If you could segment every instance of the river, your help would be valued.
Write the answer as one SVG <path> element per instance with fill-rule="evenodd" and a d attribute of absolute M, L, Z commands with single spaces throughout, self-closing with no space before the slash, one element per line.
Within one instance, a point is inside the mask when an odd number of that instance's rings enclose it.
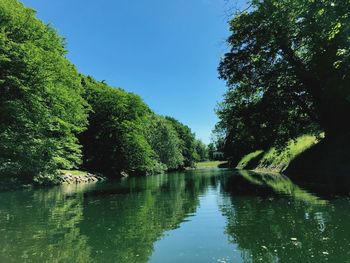
<path fill-rule="evenodd" d="M 0 262 L 115 262 L 119 263 L 130 262 L 178 263 L 235 262 L 350 262 L 350 196 L 319 195 L 294 184 L 285 176 L 257 174 L 244 171 L 240 172 L 222 169 L 212 169 L 181 172 L 138 178 L 125 178 L 115 182 L 92 184 L 70 185 L 43 189 L 25 190 L 0 193 Z"/>

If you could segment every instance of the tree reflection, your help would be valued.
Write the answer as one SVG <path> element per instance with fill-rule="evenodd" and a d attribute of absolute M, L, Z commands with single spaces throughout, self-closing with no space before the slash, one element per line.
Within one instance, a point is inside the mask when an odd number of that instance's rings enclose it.
<path fill-rule="evenodd" d="M 211 183 L 212 178 L 208 176 L 192 176 L 188 173 L 174 173 L 169 175 L 155 176 L 140 178 L 131 178 L 122 183 L 118 189 L 107 198 L 103 198 L 98 201 L 87 197 L 84 209 L 85 219 L 81 224 L 81 230 L 86 236 L 93 237 L 89 239 L 89 243 L 93 251 L 93 257 L 104 262 L 147 262 L 153 251 L 153 244 L 162 237 L 164 232 L 179 227 L 180 223 L 184 221 L 188 215 L 194 213 L 198 204 L 198 197 Z M 88 223 L 94 221 L 94 227 Z"/>
<path fill-rule="evenodd" d="M 190 216 L 195 213 L 199 203 L 199 197 L 207 193 L 208 188 L 216 191 L 221 211 L 227 219 L 225 231 L 245 262 L 323 262 L 327 259 L 331 262 L 349 262 L 350 255 L 349 228 L 350 213 L 349 199 L 323 200 L 295 185 L 288 178 L 247 173 L 231 176 L 232 171 L 215 171 L 197 171 L 139 178 L 128 178 L 118 182 L 107 184 L 68 186 L 58 188 L 0 193 L 0 262 L 141 262 L 147 262 L 152 254 L 155 242 L 163 237 L 166 231 L 178 228 Z M 191 248 L 195 254 L 197 248 Z"/>
<path fill-rule="evenodd" d="M 237 244 L 242 253 L 245 262 L 323 262 L 327 260 L 331 262 L 349 262 L 350 255 L 349 228 L 350 213 L 348 199 L 331 200 L 327 203 L 321 200 L 292 184 L 289 180 L 283 182 L 283 177 L 278 177 L 274 183 L 272 177 L 268 179 L 256 176 L 250 177 L 245 173 L 228 178 L 222 185 L 222 190 L 227 194 L 222 207 L 222 212 L 228 219 L 226 230 L 231 242 Z M 248 190 L 253 187 L 255 189 L 253 193 Z"/>
<path fill-rule="evenodd" d="M 90 262 L 90 250 L 87 244 L 87 237 L 81 234 L 78 224 L 83 219 L 82 198 L 82 194 L 78 192 L 82 187 L 73 190 L 78 194 L 73 198 L 67 198 L 65 191 L 72 191 L 72 189 L 67 188 L 31 191 L 6 192 L 0 195 L 0 229 L 1 233 L 0 244 L 0 262 L 44 262 L 48 261 L 57 262 L 69 262 L 73 259 L 77 262 Z"/>
<path fill-rule="evenodd" d="M 209 185 L 217 183 L 217 179 L 213 179 L 211 175 L 204 172 L 200 174 L 190 172 L 140 178 L 129 178 L 117 183 L 90 185 L 69 186 L 37 190 L 0 193 L 0 262 L 120 262 L 147 262 L 153 251 L 153 244 L 168 230 L 177 228 L 185 220 L 187 216 L 195 212 L 199 201 L 198 196 L 206 190 Z"/>

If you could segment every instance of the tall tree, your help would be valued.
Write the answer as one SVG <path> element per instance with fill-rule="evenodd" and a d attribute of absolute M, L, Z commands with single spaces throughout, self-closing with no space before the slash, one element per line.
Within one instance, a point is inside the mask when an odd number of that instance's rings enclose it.
<path fill-rule="evenodd" d="M 178 136 L 180 140 L 181 141 L 180 146 L 181 151 L 184 158 L 184 166 L 187 167 L 193 167 L 196 161 L 195 150 L 195 135 L 194 135 L 189 127 L 181 123 L 177 120 L 171 117 L 166 117 L 167 121 L 171 124 L 177 133 Z"/>
<path fill-rule="evenodd" d="M 148 141 L 157 155 L 159 160 L 162 164 L 166 165 L 165 170 L 175 170 L 183 167 L 184 158 L 181 151 L 181 142 L 176 131 L 170 123 L 163 117 L 151 114 L 147 123 L 147 127 L 146 129 Z"/>
<path fill-rule="evenodd" d="M 231 49 L 223 58 L 219 67 L 220 77 L 226 80 L 229 90 L 226 95 L 224 103 L 219 107 L 219 114 L 221 121 L 218 126 L 226 134 L 227 142 L 244 138 L 263 147 L 271 141 L 282 140 L 292 137 L 311 129 L 317 124 L 329 137 L 350 133 L 350 127 L 345 120 L 350 112 L 350 29 L 349 24 L 350 6 L 349 1 L 336 0 L 332 1 L 322 0 L 318 1 L 300 0 L 252 0 L 248 9 L 236 15 L 230 22 L 230 29 L 232 33 L 228 40 Z"/>
<path fill-rule="evenodd" d="M 201 140 L 196 140 L 195 143 L 196 161 L 198 162 L 207 161 L 209 157 L 208 148 Z"/>
<path fill-rule="evenodd" d="M 0 7 L 0 144 L 0 174 L 30 181 L 34 179 L 39 180 L 51 179 L 58 168 L 70 168 L 75 167 L 80 163 L 81 151 L 76 135 L 85 129 L 87 118 L 87 103 L 81 98 L 82 89 L 79 76 L 75 68 L 65 57 L 66 53 L 63 40 L 51 27 L 44 24 L 36 18 L 33 10 L 26 8 L 16 0 L 0 0 Z"/>
<path fill-rule="evenodd" d="M 122 172 L 126 172 L 130 174 L 145 174 L 149 172 L 157 166 L 156 155 L 145 136 L 144 124 L 151 111 L 143 102 L 139 96 L 124 91 L 124 90 L 113 88 L 103 83 L 96 81 L 90 77 L 83 77 L 82 81 L 86 94 L 86 98 L 92 108 L 92 112 L 89 116 L 89 125 L 87 130 L 81 134 L 80 139 L 83 146 L 84 160 L 84 166 L 89 169 L 115 176 Z"/>

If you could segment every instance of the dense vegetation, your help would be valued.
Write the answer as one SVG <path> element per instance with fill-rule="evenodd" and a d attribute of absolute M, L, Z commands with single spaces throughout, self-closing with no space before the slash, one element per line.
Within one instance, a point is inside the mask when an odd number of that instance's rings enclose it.
<path fill-rule="evenodd" d="M 83 164 L 86 168 L 106 174 L 116 174 L 120 173 L 135 174 L 149 174 L 158 173 L 167 170 L 175 170 L 187 167 L 192 167 L 196 162 L 206 158 L 206 146 L 196 139 L 190 128 L 172 118 L 159 116 L 152 112 L 139 96 L 120 89 L 112 88 L 104 83 L 98 82 L 90 77 L 83 77 L 82 82 L 85 92 L 85 98 L 93 110 L 89 115 L 89 124 L 87 130 L 79 136 L 81 142 L 83 146 Z"/>
<path fill-rule="evenodd" d="M 150 174 L 192 166 L 197 161 L 207 159 L 206 146 L 196 140 L 190 129 L 173 118 L 164 118 L 153 113 L 140 97 L 120 89 L 113 88 L 92 78 L 80 75 L 74 66 L 67 59 L 63 38 L 58 35 L 52 27 L 46 25 L 36 18 L 33 10 L 26 8 L 16 0 L 0 0 L 0 172 L 0 176 L 5 180 L 16 179 L 29 182 L 35 181 L 39 182 L 52 181 L 59 169 L 69 169 L 82 167 L 118 177 L 122 172 L 129 174 Z"/>
<path fill-rule="evenodd" d="M 265 150 L 273 146 L 283 146 L 290 140 L 304 134 L 318 134 L 325 131 L 325 137 L 330 140 L 339 136 L 348 137 L 350 128 L 346 120 L 350 112 L 350 48 L 350 29 L 348 24 L 350 12 L 350 5 L 348 1 L 266 0 L 261 1 L 253 0 L 249 2 L 249 8 L 235 15 L 230 22 L 231 35 L 228 40 L 230 50 L 222 59 L 219 68 L 220 77 L 226 81 L 229 88 L 217 112 L 220 120 L 216 127 L 216 133 L 224 142 L 224 152 L 236 164 L 243 155 L 259 149 Z"/>
<path fill-rule="evenodd" d="M 80 164 L 81 152 L 76 135 L 85 129 L 87 122 L 87 105 L 81 96 L 83 91 L 78 73 L 74 66 L 65 58 L 66 51 L 64 47 L 63 40 L 51 27 L 45 25 L 35 17 L 34 11 L 24 8 L 22 4 L 14 0 L 1 0 L 0 5 L 0 140 L 0 176 L 17 177 L 26 181 L 45 175 L 50 178 L 59 167 L 71 168 Z"/>

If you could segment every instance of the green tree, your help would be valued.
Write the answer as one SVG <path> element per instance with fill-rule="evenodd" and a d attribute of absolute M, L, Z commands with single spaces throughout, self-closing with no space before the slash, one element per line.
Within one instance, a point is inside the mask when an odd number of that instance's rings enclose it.
<path fill-rule="evenodd" d="M 224 101 L 218 110 L 220 121 L 217 128 L 225 134 L 227 151 L 234 151 L 243 152 L 258 146 L 263 147 L 274 142 L 282 141 L 319 127 L 329 137 L 350 133 L 350 127 L 345 120 L 350 112 L 350 60 L 350 29 L 348 25 L 350 6 L 348 1 L 337 0 L 333 1 L 281 0 L 268 0 L 260 1 L 254 0 L 249 2 L 250 8 L 236 15 L 230 22 L 230 29 L 232 33 L 228 40 L 230 50 L 221 61 L 219 68 L 220 76 L 226 81 L 229 88 Z"/>
<path fill-rule="evenodd" d="M 184 166 L 187 167 L 193 167 L 196 161 L 195 142 L 195 135 L 194 135 L 189 127 L 181 123 L 177 120 L 171 117 L 166 117 L 166 119 L 173 127 L 177 133 L 178 137 L 180 140 L 180 147 L 182 154 L 184 158 Z"/>
<path fill-rule="evenodd" d="M 216 149 L 215 148 L 214 143 L 209 143 L 207 148 L 208 150 L 208 156 L 209 160 L 213 160 L 214 159 L 213 154 L 214 153 Z"/>
<path fill-rule="evenodd" d="M 113 176 L 117 176 L 123 172 L 136 175 L 142 175 L 160 173 L 166 170 L 175 170 L 180 169 L 186 166 L 193 166 L 195 159 L 195 138 L 190 129 L 173 118 L 165 118 L 154 114 L 139 96 L 125 91 L 121 89 L 113 88 L 90 77 L 82 77 L 82 83 L 85 90 L 85 96 L 92 108 L 89 118 L 89 125 L 87 130 L 81 134 L 80 141 L 83 146 L 84 166 L 89 169 Z"/>
<path fill-rule="evenodd" d="M 175 130 L 171 124 L 163 117 L 152 114 L 147 122 L 148 126 L 146 130 L 147 132 L 147 137 L 150 144 L 157 155 L 160 162 L 167 166 L 163 168 L 166 170 L 175 170 L 183 167 L 184 158 L 181 151 L 181 142 Z"/>
<path fill-rule="evenodd" d="M 198 162 L 207 161 L 209 157 L 208 154 L 208 149 L 206 145 L 201 141 L 200 140 L 196 140 L 195 143 L 195 147 L 196 157 L 197 155 L 196 160 Z"/>
<path fill-rule="evenodd" d="M 35 180 L 39 181 L 53 179 L 54 172 L 59 168 L 74 168 L 80 163 L 81 151 L 76 135 L 84 130 L 87 120 L 87 103 L 81 98 L 82 89 L 79 76 L 75 68 L 65 57 L 66 53 L 63 40 L 51 27 L 44 24 L 36 18 L 33 10 L 26 8 L 16 0 L 0 0 L 0 143 L 0 175 L 28 181 Z"/>
<path fill-rule="evenodd" d="M 145 174 L 153 170 L 158 164 L 156 160 L 156 155 L 145 136 L 145 132 L 144 125 L 151 111 L 139 96 L 124 91 L 124 90 L 113 88 L 101 82 L 96 81 L 90 77 L 83 77 L 82 81 L 86 94 L 86 98 L 93 109 L 89 116 L 89 125 L 87 130 L 81 134 L 80 139 L 83 146 L 84 160 L 84 166 L 89 169 L 111 175 L 117 175 L 122 172 L 126 172 L 130 174 Z"/>

